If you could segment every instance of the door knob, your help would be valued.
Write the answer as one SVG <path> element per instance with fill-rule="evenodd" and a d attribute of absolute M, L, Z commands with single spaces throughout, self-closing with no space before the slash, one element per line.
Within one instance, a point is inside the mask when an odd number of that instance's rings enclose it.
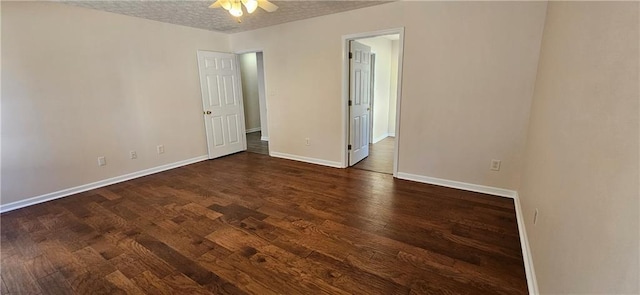
<path fill-rule="evenodd" d="M 211 114 L 211 111 L 205 111 L 207 112 L 203 112 L 208 115 Z"/>
<path fill-rule="evenodd" d="M 367 108 L 367 111 L 371 110 L 369 109 L 371 108 Z"/>

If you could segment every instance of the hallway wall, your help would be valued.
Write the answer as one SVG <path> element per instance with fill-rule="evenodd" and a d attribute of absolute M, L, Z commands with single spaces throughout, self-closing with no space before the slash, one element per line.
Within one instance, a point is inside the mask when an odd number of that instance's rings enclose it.
<path fill-rule="evenodd" d="M 375 53 L 375 70 L 374 83 L 373 102 L 372 116 L 373 124 L 371 140 L 374 144 L 388 136 L 389 124 L 389 116 L 392 69 L 391 70 L 392 61 L 391 63 L 392 55 L 391 40 L 381 36 L 372 38 L 360 39 L 356 41 L 371 47 L 372 53 Z"/>
<path fill-rule="evenodd" d="M 247 53 L 239 55 L 240 71 L 241 75 L 243 99 L 245 118 L 245 124 L 247 132 L 252 132 L 259 131 L 261 127 L 259 97 L 258 78 L 256 53 Z"/>

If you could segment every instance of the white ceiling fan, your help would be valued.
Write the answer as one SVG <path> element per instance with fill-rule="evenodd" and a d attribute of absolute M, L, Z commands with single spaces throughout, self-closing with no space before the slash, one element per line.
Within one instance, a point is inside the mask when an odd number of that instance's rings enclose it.
<path fill-rule="evenodd" d="M 251 14 L 259 7 L 263 9 L 268 12 L 272 12 L 277 10 L 278 6 L 275 5 L 267 0 L 218 0 L 208 7 L 211 8 L 217 8 L 221 7 L 228 11 L 231 15 L 239 18 L 243 13 L 242 8 L 243 4 L 247 12 L 247 13 Z"/>

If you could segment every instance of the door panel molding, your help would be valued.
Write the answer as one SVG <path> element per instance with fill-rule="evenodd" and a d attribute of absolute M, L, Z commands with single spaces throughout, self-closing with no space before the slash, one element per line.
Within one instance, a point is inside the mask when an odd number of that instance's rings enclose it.
<path fill-rule="evenodd" d="M 236 55 L 229 53 L 198 51 L 197 56 L 203 106 L 203 113 L 207 138 L 208 156 L 211 159 L 246 150 L 246 141 L 243 102 L 240 73 L 237 66 L 238 62 Z"/>
<path fill-rule="evenodd" d="M 370 108 L 370 78 L 371 66 L 370 62 L 371 51 L 370 47 L 351 39 L 350 44 L 350 51 L 353 57 L 349 61 L 349 69 L 350 73 L 349 78 L 349 98 L 351 102 L 349 108 L 349 145 L 350 145 L 348 166 L 354 165 L 365 158 L 369 155 L 369 141 L 370 132 L 369 128 Z"/>

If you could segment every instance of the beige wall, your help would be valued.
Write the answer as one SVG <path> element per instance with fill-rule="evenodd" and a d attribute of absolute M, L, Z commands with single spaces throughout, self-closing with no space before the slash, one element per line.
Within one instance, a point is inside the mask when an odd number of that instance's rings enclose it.
<path fill-rule="evenodd" d="M 518 186 L 530 107 L 546 8 L 546 2 L 424 2 L 402 1 L 230 35 L 231 45 L 234 51 L 263 48 L 267 81 L 270 134 L 270 147 L 272 151 L 337 162 L 342 161 L 343 138 L 342 95 L 342 35 L 401 27 L 405 27 L 403 87 L 399 170 L 403 172 L 504 188 L 514 189 Z M 488 170 L 491 159 L 502 159 L 502 170 L 498 172 Z M 305 146 L 305 137 L 311 138 L 312 146 Z"/>
<path fill-rule="evenodd" d="M 372 53 L 375 53 L 375 66 L 373 106 L 372 119 L 373 119 L 372 140 L 374 143 L 388 136 L 390 92 L 391 78 L 391 40 L 383 37 L 375 37 L 373 38 L 359 39 L 356 41 L 371 47 Z"/>
<path fill-rule="evenodd" d="M 2 171 L 2 204 L 7 203 L 207 154 L 195 50 L 229 51 L 227 35 L 49 2 L 2 2 L 2 28 Z M 97 167 L 97 156 L 106 156 L 107 166 Z M 167 151 L 161 155 L 156 154 L 156 147 L 162 143 Z M 137 150 L 138 160 L 129 159 L 129 150 Z"/>
<path fill-rule="evenodd" d="M 544 294 L 583 293 L 604 294 L 635 294 L 639 293 L 639 204 L 639 85 L 639 2 L 550 2 L 548 11 L 532 110 L 522 186 L 519 191 L 540 291 Z M 539 213 L 537 224 L 533 226 L 533 213 L 537 207 Z"/>
<path fill-rule="evenodd" d="M 638 293 L 639 267 L 639 142 L 638 3 L 550 2 L 548 9 L 545 2 L 403 2 L 393 3 L 290 23 L 232 36 L 48 2 L 1 2 L 1 63 L 1 204 L 7 203 L 206 154 L 206 149 L 195 50 L 238 51 L 264 47 L 268 93 L 269 123 L 273 127 L 270 146 L 273 151 L 332 161 L 341 161 L 342 123 L 342 35 L 405 26 L 400 155 L 400 172 L 519 190 L 541 293 Z M 501 172 L 488 171 L 489 159 L 502 159 Z M 107 167 L 97 167 L 96 156 L 107 156 Z M 154 146 L 164 143 L 167 153 L 157 156 Z M 535 208 L 540 211 L 537 225 L 531 224 Z M 546 12 L 547 18 L 541 55 L 538 61 Z M 129 160 L 129 150 L 137 150 L 138 160 Z M 305 146 L 305 137 L 311 138 L 311 146 Z"/>
<path fill-rule="evenodd" d="M 257 63 L 256 58 L 256 53 L 247 53 L 239 55 L 239 59 L 242 83 L 243 100 L 245 116 L 245 125 L 247 130 L 255 129 L 259 129 L 261 125 L 260 122 L 260 108 L 259 104 L 258 81 Z"/>

